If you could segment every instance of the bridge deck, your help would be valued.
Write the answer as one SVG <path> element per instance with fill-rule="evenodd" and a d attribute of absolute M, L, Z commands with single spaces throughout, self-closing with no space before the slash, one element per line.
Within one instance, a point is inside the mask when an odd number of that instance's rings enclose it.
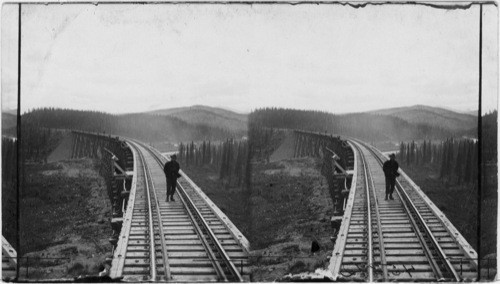
<path fill-rule="evenodd" d="M 135 192 L 131 194 L 130 199 L 119 240 L 113 261 L 111 272 L 111 278 L 122 278 L 127 281 L 143 281 L 151 279 L 149 228 L 150 221 L 146 204 L 148 199 L 146 190 L 147 186 L 155 192 L 155 201 L 153 207 L 158 206 L 157 210 L 153 208 L 153 225 L 155 232 L 155 253 L 157 280 L 161 280 L 170 277 L 168 281 L 182 282 L 215 281 L 220 280 L 221 275 L 217 271 L 207 249 L 205 237 L 199 230 L 193 218 L 193 213 L 185 205 L 186 198 L 191 200 L 233 264 L 238 268 L 244 279 L 248 279 L 249 272 L 248 263 L 248 241 L 229 220 L 187 176 L 181 172 L 182 177 L 178 181 L 178 190 L 174 196 L 175 202 L 166 202 L 166 181 L 162 166 L 165 161 L 159 163 L 159 153 L 143 145 L 132 142 L 134 146 L 134 172 Z M 140 173 L 143 166 L 147 168 L 147 175 Z M 217 262 L 222 262 L 217 253 Z M 158 212 L 160 216 L 154 215 Z M 142 161 L 139 156 L 143 157 Z"/>

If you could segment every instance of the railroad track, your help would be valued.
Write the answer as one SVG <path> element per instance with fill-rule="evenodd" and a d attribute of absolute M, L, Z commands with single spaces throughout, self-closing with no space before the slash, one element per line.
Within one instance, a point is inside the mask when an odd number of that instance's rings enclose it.
<path fill-rule="evenodd" d="M 349 142 L 356 151 L 357 161 L 356 165 L 357 180 L 355 189 L 351 193 L 350 202 L 347 206 L 345 219 L 341 228 L 339 241 L 334 251 L 333 274 L 336 279 L 348 281 L 456 281 L 473 280 L 477 278 L 477 255 L 445 217 L 405 174 L 398 179 L 393 200 L 385 200 L 385 179 L 382 169 L 382 164 L 387 158 L 370 146 L 354 139 Z"/>
<path fill-rule="evenodd" d="M 120 278 L 126 281 L 162 281 L 185 282 L 206 282 L 225 281 L 236 282 L 249 281 L 248 253 L 238 240 L 243 236 L 236 236 L 206 200 L 206 196 L 202 196 L 193 183 L 182 173 L 179 179 L 174 202 L 166 202 L 166 183 L 163 166 L 167 159 L 154 149 L 135 141 L 128 141 L 129 145 L 134 149 L 134 170 L 136 178 L 135 183 L 135 192 L 131 192 L 120 236 L 120 240 L 115 251 L 110 274 L 111 278 Z"/>

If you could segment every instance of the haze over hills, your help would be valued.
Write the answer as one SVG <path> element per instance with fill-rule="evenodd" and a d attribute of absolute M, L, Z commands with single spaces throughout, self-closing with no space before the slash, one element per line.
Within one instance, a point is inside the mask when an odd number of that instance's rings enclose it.
<path fill-rule="evenodd" d="M 227 129 L 233 131 L 246 131 L 247 127 L 247 115 L 220 108 L 198 105 L 192 106 L 158 110 L 147 112 L 147 114 L 151 114 L 171 116 L 191 124 L 199 124 Z"/>
<path fill-rule="evenodd" d="M 13 133 L 15 133 L 15 130 L 10 129 L 14 127 L 17 125 L 17 109 L 15 109 L 3 108 L 2 110 L 1 117 L 2 135 L 14 136 Z"/>
<path fill-rule="evenodd" d="M 2 112 L 1 119 L 2 119 L 1 123 L 2 127 L 2 135 L 13 136 L 15 136 L 16 131 L 13 129 L 17 124 L 17 115 L 9 112 Z"/>
<path fill-rule="evenodd" d="M 2 113 L 9 113 L 7 114 L 17 115 L 17 109 L 4 108 L 3 110 L 2 108 Z"/>
<path fill-rule="evenodd" d="M 467 130 L 477 127 L 477 118 L 476 116 L 464 113 L 460 113 L 441 108 L 419 105 L 415 105 L 416 106 L 384 109 L 371 111 L 367 113 L 397 117 L 409 123 L 416 124 L 425 124 L 430 126 L 437 127 L 454 131 Z"/>
<path fill-rule="evenodd" d="M 353 137 L 372 142 L 389 142 L 396 143 L 402 141 L 406 141 L 426 139 L 439 140 L 454 136 L 457 137 L 463 135 L 457 132 L 430 125 L 417 123 L 410 123 L 400 118 L 388 115 L 364 113 L 356 113 L 339 115 L 335 115 L 331 113 L 318 111 L 272 108 L 266 108 L 257 110 L 251 113 L 249 119 L 250 129 L 263 127 L 299 129 L 310 131 L 331 133 L 335 135 L 343 135 Z"/>
<path fill-rule="evenodd" d="M 419 134 L 412 135 L 410 132 L 428 133 L 428 131 L 436 133 L 444 131 L 442 134 L 450 135 L 455 134 L 459 136 L 464 134 L 469 135 L 475 135 L 477 124 L 477 116 L 459 112 L 443 108 L 419 105 L 404 107 L 383 109 L 360 113 L 356 113 L 333 115 L 343 124 L 352 125 L 353 129 L 357 128 L 356 123 L 365 123 L 372 124 L 372 119 L 379 122 L 386 121 L 376 126 L 383 127 L 389 125 L 401 125 L 404 129 L 399 129 L 390 130 L 391 134 L 385 135 L 388 139 L 394 139 L 414 136 L 418 137 Z M 225 109 L 202 106 L 198 106 L 160 110 L 155 112 L 174 116 L 189 123 L 207 124 L 213 126 L 218 126 L 235 130 L 247 129 L 248 115 L 236 113 Z M 291 116 L 286 119 L 295 120 L 295 117 Z M 401 122 L 407 123 L 404 127 Z M 384 129 L 378 129 L 383 132 Z"/>
<path fill-rule="evenodd" d="M 441 139 L 452 136 L 459 137 L 464 135 L 472 137 L 476 135 L 477 120 L 475 116 L 435 107 L 418 105 L 409 107 L 391 108 L 371 111 L 363 113 L 335 114 L 325 112 L 296 110 L 276 108 L 268 108 L 255 117 L 259 122 L 270 127 L 297 128 L 348 135 L 375 141 L 405 141 L 413 139 Z M 165 139 L 175 141 L 185 141 L 203 139 L 220 139 L 241 137 L 247 135 L 248 121 L 250 115 L 243 114 L 221 108 L 196 105 L 195 106 L 156 110 L 151 112 L 114 115 L 98 112 L 70 110 L 47 108 L 33 111 L 23 114 L 24 118 L 31 117 L 29 121 L 37 123 L 43 127 L 58 127 L 102 131 L 146 139 L 152 141 Z M 11 114 L 3 112 L 2 117 L 3 134 L 10 132 L 15 133 L 16 117 Z"/>

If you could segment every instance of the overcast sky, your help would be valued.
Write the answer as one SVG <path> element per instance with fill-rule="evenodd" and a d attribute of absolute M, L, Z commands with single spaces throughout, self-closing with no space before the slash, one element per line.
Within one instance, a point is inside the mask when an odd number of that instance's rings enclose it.
<path fill-rule="evenodd" d="M 113 113 L 134 112 L 199 104 L 223 107 L 242 112 L 266 106 L 312 109 L 341 113 L 420 104 L 444 107 L 462 111 L 477 110 L 478 83 L 479 7 L 463 10 L 446 10 L 414 5 L 395 5 L 369 6 L 358 9 L 337 5 L 133 5 L 22 5 L 22 111 L 45 106 L 105 111 Z M 2 108 L 17 108 L 17 5 L 2 5 Z M 483 93 L 485 110 L 496 109 L 498 89 L 498 18 L 496 6 L 484 6 L 483 39 Z"/>

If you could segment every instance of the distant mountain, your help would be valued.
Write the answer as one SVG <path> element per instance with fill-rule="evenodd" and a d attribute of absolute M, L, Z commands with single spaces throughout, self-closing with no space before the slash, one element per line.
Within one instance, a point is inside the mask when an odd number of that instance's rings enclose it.
<path fill-rule="evenodd" d="M 478 110 L 475 110 L 471 111 L 463 112 L 466 114 L 474 116 L 477 116 L 478 112 Z"/>
<path fill-rule="evenodd" d="M 13 109 L 5 108 L 7 109 L 2 109 L 2 113 L 6 113 L 14 115 L 17 115 L 17 109 Z"/>
<path fill-rule="evenodd" d="M 399 118 L 411 124 L 423 124 L 453 131 L 459 131 L 468 130 L 477 127 L 477 117 L 473 115 L 451 111 L 446 109 L 421 105 L 417 105 L 413 106 L 378 110 L 367 112 L 370 114 L 375 114 L 391 116 Z"/>
<path fill-rule="evenodd" d="M 17 114 L 12 114 L 8 112 L 2 112 L 1 118 L 2 128 L 2 135 L 13 136 L 14 132 L 16 131 L 11 128 L 13 128 L 17 126 Z"/>
<path fill-rule="evenodd" d="M 190 124 L 195 124 L 206 125 L 212 127 L 217 127 L 233 131 L 246 131 L 247 127 L 247 115 L 238 113 L 225 109 L 206 106 L 198 105 L 193 106 L 158 110 L 148 112 L 146 114 L 171 116 Z"/>

